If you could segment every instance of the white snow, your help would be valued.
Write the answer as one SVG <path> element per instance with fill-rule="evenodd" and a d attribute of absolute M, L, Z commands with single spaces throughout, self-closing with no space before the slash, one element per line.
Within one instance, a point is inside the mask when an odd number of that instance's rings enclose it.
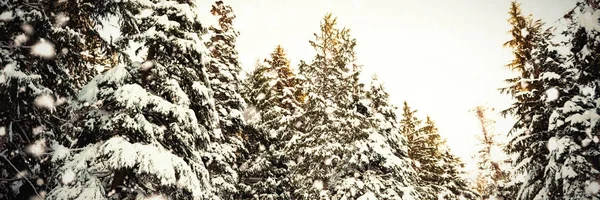
<path fill-rule="evenodd" d="M 261 93 L 257 95 L 256 100 L 263 100 L 265 98 L 265 94 L 263 93 Z"/>
<path fill-rule="evenodd" d="M 369 192 L 366 193 L 358 198 L 356 199 L 359 200 L 378 200 L 378 199 L 374 193 L 369 191 Z"/>
<path fill-rule="evenodd" d="M 45 94 L 37 97 L 34 102 L 35 106 L 53 111 L 55 108 L 55 101 L 53 97 L 49 94 Z"/>
<path fill-rule="evenodd" d="M 32 55 L 37 56 L 48 59 L 54 58 L 56 54 L 54 47 L 54 44 L 42 38 L 39 42 L 32 46 L 31 53 Z"/>
<path fill-rule="evenodd" d="M 0 136 L 5 136 L 6 134 L 6 127 L 2 126 L 1 128 L 0 126 Z"/>
<path fill-rule="evenodd" d="M 544 79 L 551 80 L 555 79 L 559 79 L 562 77 L 558 74 L 553 72 L 544 72 L 543 74 L 542 72 L 541 78 Z"/>
<path fill-rule="evenodd" d="M 151 196 L 150 196 L 144 199 L 147 200 L 169 200 L 162 195 L 153 195 Z"/>
<path fill-rule="evenodd" d="M 39 141 L 38 139 L 35 143 L 30 145 L 26 147 L 26 152 L 34 156 L 39 157 L 45 153 L 46 149 L 46 140 L 44 139 L 40 139 Z"/>
<path fill-rule="evenodd" d="M 28 24 L 24 24 L 20 26 L 22 27 L 21 28 L 26 34 L 31 35 L 34 33 L 34 30 L 32 26 Z"/>
<path fill-rule="evenodd" d="M 598 193 L 600 190 L 600 183 L 599 185 L 598 181 L 591 181 L 585 188 L 585 190 L 586 194 L 590 195 L 594 195 Z"/>
<path fill-rule="evenodd" d="M 583 27 L 590 33 L 594 30 L 596 31 L 600 31 L 600 23 L 599 25 L 598 20 L 600 17 L 600 9 L 595 11 L 590 7 L 588 7 L 579 15 L 578 20 L 578 24 Z"/>
<path fill-rule="evenodd" d="M 55 22 L 58 27 L 64 27 L 66 24 L 70 19 L 64 12 L 61 12 L 57 14 L 55 18 Z"/>
<path fill-rule="evenodd" d="M 551 88 L 546 91 L 546 102 L 548 102 L 556 100 L 559 96 L 559 91 L 555 88 Z"/>
<path fill-rule="evenodd" d="M 260 121 L 261 119 L 261 115 L 259 111 L 254 107 L 253 106 L 249 106 L 244 110 L 243 115 L 242 115 L 245 121 L 249 123 L 255 123 Z"/>
<path fill-rule="evenodd" d="M 335 110 L 336 109 L 332 107 L 329 107 L 325 108 L 325 113 L 330 114 L 332 114 Z"/>
<path fill-rule="evenodd" d="M 0 21 L 10 21 L 14 19 L 13 11 L 11 10 L 7 11 L 6 11 L 0 14 Z"/>
<path fill-rule="evenodd" d="M 70 154 L 70 150 L 56 142 L 54 142 L 51 144 L 51 148 L 53 151 L 51 161 L 54 162 L 61 160 L 68 157 Z"/>
<path fill-rule="evenodd" d="M 20 80 L 18 81 L 29 80 L 34 80 L 39 79 L 42 77 L 40 75 L 34 74 L 28 75 L 22 72 L 17 70 L 17 67 L 15 63 L 10 63 L 6 65 L 2 71 L 0 71 L 0 84 L 7 84 L 8 80 L 15 79 Z"/>
<path fill-rule="evenodd" d="M 32 129 L 32 133 L 33 135 L 37 135 L 44 132 L 45 127 L 43 126 L 39 126 L 37 127 L 36 127 Z"/>
<path fill-rule="evenodd" d="M 591 139 L 587 138 L 583 140 L 582 143 L 582 147 L 586 147 L 590 145 L 589 144 L 593 141 Z"/>
<path fill-rule="evenodd" d="M 558 143 L 558 139 L 555 137 L 553 137 L 548 140 L 547 147 L 549 151 L 553 151 L 557 149 Z"/>
<path fill-rule="evenodd" d="M 152 68 L 154 64 L 153 63 L 152 61 L 148 61 L 144 62 L 141 66 L 141 70 L 143 71 L 146 71 Z"/>
<path fill-rule="evenodd" d="M 19 34 L 21 35 L 17 35 L 13 40 L 15 46 L 18 47 L 19 47 L 29 39 L 29 37 L 28 36 L 24 34 Z"/>
<path fill-rule="evenodd" d="M 569 166 L 564 166 L 563 168 L 562 166 L 561 172 L 562 178 L 573 178 L 577 176 L 577 172 L 575 172 L 573 168 Z"/>
<path fill-rule="evenodd" d="M 36 181 L 36 185 L 41 186 L 44 184 L 44 180 L 40 178 L 39 177 Z"/>
<path fill-rule="evenodd" d="M 320 180 L 315 180 L 313 183 L 313 187 L 319 190 L 322 190 L 323 188 L 323 182 Z"/>
<path fill-rule="evenodd" d="M 61 178 L 62 183 L 66 185 L 72 182 L 75 178 L 75 174 L 72 170 L 68 169 L 70 170 L 66 170 L 63 174 Z"/>

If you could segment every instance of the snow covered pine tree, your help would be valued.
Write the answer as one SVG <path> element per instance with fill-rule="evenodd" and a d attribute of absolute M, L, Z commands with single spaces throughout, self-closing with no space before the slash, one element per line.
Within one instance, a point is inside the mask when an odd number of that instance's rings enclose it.
<path fill-rule="evenodd" d="M 413 160 L 415 169 L 418 175 L 417 183 L 419 192 L 421 193 L 423 199 L 454 199 L 465 198 L 474 199 L 479 195 L 471 188 L 471 184 L 464 177 L 464 171 L 462 171 L 463 164 L 456 156 L 451 153 L 443 140 L 437 131 L 434 123 L 428 115 L 424 126 L 421 125 L 422 121 L 415 116 L 417 111 L 411 109 L 405 100 L 403 107 L 403 117 L 400 122 L 402 134 L 406 135 L 408 142 L 408 152 L 409 158 Z"/>
<path fill-rule="evenodd" d="M 293 189 L 290 184 L 289 175 L 289 155 L 283 151 L 285 146 L 290 139 L 295 128 L 292 122 L 298 117 L 302 115 L 300 85 L 302 81 L 293 72 L 290 66 L 284 50 L 281 46 L 277 46 L 268 59 L 258 65 L 249 78 L 249 90 L 246 95 L 251 105 L 259 111 L 261 117 L 255 124 L 260 132 L 256 135 L 252 136 L 249 148 L 252 153 L 250 159 L 244 163 L 241 171 L 247 180 L 244 184 L 248 187 L 248 195 L 260 199 L 289 199 Z"/>
<path fill-rule="evenodd" d="M 222 1 L 216 1 L 210 11 L 217 19 L 218 24 L 209 27 L 207 33 L 211 39 L 205 43 L 209 49 L 211 58 L 207 67 L 207 72 L 211 84 L 211 88 L 214 94 L 215 104 L 218 115 L 221 134 L 215 134 L 211 139 L 212 142 L 218 142 L 222 144 L 222 152 L 215 154 L 214 162 L 218 163 L 218 167 L 212 168 L 212 182 L 219 196 L 226 199 L 232 199 L 238 192 L 238 183 L 237 164 L 242 162 L 241 157 L 247 154 L 243 138 L 246 125 L 243 119 L 242 112 L 245 108 L 246 104 L 240 93 L 243 87 L 240 75 L 242 71 L 238 61 L 238 54 L 235 48 L 236 39 L 239 34 L 234 28 L 232 24 L 235 17 L 231 6 L 227 5 Z M 220 157 L 219 154 L 224 156 Z"/>
<path fill-rule="evenodd" d="M 90 78 L 96 73 L 93 67 L 104 61 L 103 59 L 85 60 L 80 52 L 93 48 L 106 50 L 106 44 L 89 30 L 98 23 L 98 19 L 103 13 L 101 8 L 95 9 L 79 5 L 71 5 L 72 2 L 47 2 L 11 1 L 0 1 L 0 63 L 0 121 L 0 199 L 28 199 L 32 196 L 43 197 L 52 185 L 49 179 L 51 175 L 51 162 L 46 152 L 49 146 L 57 137 L 60 126 L 68 115 L 64 103 Z M 95 2 L 84 2 L 88 5 L 95 5 Z"/>
<path fill-rule="evenodd" d="M 513 1 L 509 13 L 510 17 L 508 21 L 512 26 L 510 33 L 514 37 L 503 45 L 513 48 L 514 60 L 506 66 L 520 75 L 515 78 L 505 80 L 509 85 L 501 90 L 504 93 L 510 94 L 516 102 L 508 109 L 501 113 L 505 115 L 512 114 L 517 120 L 511 131 L 511 137 L 507 147 L 507 152 L 512 158 L 512 168 L 509 180 L 503 192 L 508 198 L 525 199 L 563 199 L 555 195 L 557 190 L 547 187 L 553 187 L 555 182 L 554 178 L 548 178 L 547 174 L 554 170 L 550 161 L 549 151 L 547 145 L 554 132 L 550 130 L 549 123 L 552 114 L 557 107 L 561 107 L 567 99 L 566 95 L 559 96 L 559 93 L 569 93 L 561 89 L 565 82 L 560 75 L 565 73 L 565 68 L 561 66 L 563 59 L 554 49 L 555 45 L 549 42 L 553 36 L 550 29 L 542 30 L 544 24 L 539 20 L 535 20 L 522 14 L 519 5 Z"/>
<path fill-rule="evenodd" d="M 224 159 L 230 151 L 219 141 L 211 141 L 212 138 L 219 138 L 218 120 L 207 74 L 204 68 L 210 61 L 209 52 L 204 43 L 207 39 L 201 33 L 202 26 L 215 17 L 211 16 L 200 19 L 199 7 L 191 1 L 174 2 L 170 1 L 111 1 L 106 3 L 114 9 L 112 14 L 117 15 L 122 22 L 120 28 L 121 35 L 115 42 L 123 53 L 134 42 L 140 44 L 135 55 L 121 54 L 119 63 L 107 72 L 97 76 L 82 89 L 75 104 L 76 112 L 68 124 L 72 131 L 66 133 L 72 141 L 54 145 L 53 161 L 60 163 L 57 174 L 58 184 L 49 194 L 49 199 L 129 199 L 160 196 L 176 199 L 219 199 L 219 191 L 224 191 L 220 184 L 215 184 L 214 180 L 228 180 L 229 174 L 221 174 L 219 170 L 228 168 Z M 144 63 L 130 61 L 137 57 L 143 57 Z"/>
<path fill-rule="evenodd" d="M 600 186 L 599 182 L 600 172 L 600 140 L 598 135 L 600 115 L 600 72 L 598 68 L 600 64 L 600 0 L 583 0 L 578 2 L 568 17 L 568 28 L 563 34 L 568 38 L 564 44 L 569 50 L 562 65 L 567 71 L 560 75 L 561 85 L 558 90 L 560 98 L 550 103 L 545 108 L 553 108 L 549 121 L 549 129 L 554 134 L 548 140 L 547 148 L 549 152 L 547 164 L 544 169 L 543 186 L 536 196 L 537 198 L 552 199 L 600 199 Z"/>
<path fill-rule="evenodd" d="M 293 199 L 362 199 L 373 198 L 388 199 L 411 198 L 414 194 L 412 188 L 402 182 L 403 178 L 396 178 L 404 175 L 401 168 L 403 164 L 400 158 L 393 154 L 388 141 L 378 132 L 374 121 L 370 120 L 364 115 L 356 111 L 354 99 L 361 94 L 356 91 L 358 87 L 354 77 L 356 71 L 354 48 L 357 42 L 349 35 L 349 29 L 337 29 L 336 20 L 331 14 L 326 14 L 321 25 L 321 31 L 310 44 L 315 48 L 317 54 L 311 64 L 301 63 L 300 72 L 307 80 L 309 96 L 304 106 L 305 114 L 294 123 L 299 129 L 288 144 L 288 154 L 296 157 L 291 159 L 297 162 L 292 167 L 293 184 L 298 187 L 293 194 Z"/>

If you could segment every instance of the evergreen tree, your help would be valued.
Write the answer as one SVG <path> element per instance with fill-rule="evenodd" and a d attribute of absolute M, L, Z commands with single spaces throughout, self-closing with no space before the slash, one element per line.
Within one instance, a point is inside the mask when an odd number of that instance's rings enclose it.
<path fill-rule="evenodd" d="M 401 132 L 407 137 L 409 146 L 408 151 L 409 158 L 414 161 L 414 166 L 419 177 L 417 181 L 420 192 L 424 199 L 436 199 L 440 198 L 447 199 L 457 199 L 461 197 L 472 199 L 476 198 L 478 195 L 471 187 L 468 181 L 463 177 L 464 173 L 462 170 L 464 164 L 455 156 L 450 152 L 446 145 L 444 140 L 440 136 L 434 123 L 428 115 L 424 124 L 421 128 L 421 122 L 415 115 L 417 111 L 411 109 L 405 100 L 403 110 L 403 118 L 400 123 L 402 127 Z"/>
<path fill-rule="evenodd" d="M 385 89 L 384 85 L 380 82 L 376 76 L 373 76 L 370 86 L 370 90 L 366 94 L 368 102 L 364 104 L 369 108 L 368 113 L 371 119 L 374 120 L 379 133 L 388 141 L 392 152 L 400 159 L 398 164 L 402 165 L 401 169 L 403 169 L 401 176 L 397 177 L 398 181 L 402 182 L 406 185 L 415 185 L 418 178 L 417 174 L 412 165 L 413 161 L 409 158 L 408 151 L 409 145 L 405 136 L 401 131 L 401 127 L 396 114 L 397 107 L 391 104 L 389 95 Z"/>
<path fill-rule="evenodd" d="M 135 55 L 124 55 L 117 66 L 103 74 L 95 77 L 79 94 L 78 101 L 74 106 L 76 113 L 66 125 L 71 132 L 66 133 L 70 142 L 65 141 L 61 144 L 54 143 L 52 160 L 60 164 L 57 174 L 58 184 L 49 194 L 50 199 L 105 199 L 109 198 L 128 199 L 159 195 L 176 199 L 215 199 L 223 189 L 215 180 L 227 180 L 227 173 L 220 177 L 215 177 L 221 170 L 230 168 L 224 158 L 231 157 L 220 141 L 211 141 L 212 138 L 219 138 L 218 123 L 208 80 L 204 67 L 209 61 L 203 57 L 209 53 L 201 39 L 201 26 L 196 5 L 189 1 L 164 3 L 160 1 L 133 2 L 129 1 L 113 1 L 105 3 L 114 7 L 113 13 L 121 18 L 121 37 L 115 42 L 122 51 L 133 41 L 141 44 Z M 142 64 L 129 62 L 131 56 L 144 56 L 146 61 Z"/>
<path fill-rule="evenodd" d="M 498 134 L 493 132 L 492 127 L 495 122 L 487 117 L 487 113 L 494 109 L 483 106 L 477 106 L 474 110 L 481 127 L 481 134 L 478 138 L 481 146 L 477 153 L 473 158 L 477 160 L 478 171 L 477 184 L 477 189 L 479 193 L 484 199 L 495 198 L 511 199 L 502 194 L 500 188 L 504 187 L 504 184 L 507 180 L 507 176 L 504 161 L 498 154 L 501 153 L 502 145 L 497 138 Z"/>
<path fill-rule="evenodd" d="M 566 71 L 561 66 L 562 58 L 553 48 L 554 44 L 549 43 L 553 36 L 550 29 L 542 30 L 543 22 L 522 15 L 518 4 L 514 1 L 511 5 L 509 23 L 513 26 L 510 32 L 513 38 L 504 45 L 513 48 L 514 60 L 506 66 L 519 74 L 516 78 L 506 80 L 509 86 L 500 91 L 511 95 L 516 102 L 508 109 L 501 112 L 505 115 L 512 114 L 517 120 L 511 132 L 511 138 L 506 148 L 508 153 L 513 155 L 512 165 L 513 169 L 510 178 L 511 182 L 506 185 L 505 195 L 519 199 L 532 199 L 536 198 L 549 199 L 558 198 L 553 195 L 547 196 L 555 190 L 547 187 L 554 184 L 545 181 L 548 172 L 546 168 L 549 164 L 549 154 L 547 143 L 554 133 L 549 130 L 549 121 L 554 108 L 566 101 L 565 97 L 554 93 L 563 93 L 559 86 L 563 84 L 562 74 Z"/>
<path fill-rule="evenodd" d="M 598 121 L 600 117 L 598 108 L 600 75 L 598 68 L 600 60 L 600 46 L 598 38 L 600 36 L 599 19 L 600 0 L 579 1 L 571 13 L 568 28 L 563 34 L 568 38 L 564 45 L 570 48 L 562 67 L 567 69 L 561 76 L 562 82 L 558 88 L 560 98 L 546 106 L 553 108 L 549 121 L 549 129 L 553 134 L 548 141 L 547 147 L 549 152 L 548 163 L 544 169 L 545 174 L 542 180 L 544 186 L 535 197 L 550 199 L 600 199 L 598 180 L 600 173 L 600 150 L 598 146 Z"/>
<path fill-rule="evenodd" d="M 98 18 L 105 16 L 104 8 L 93 1 L 79 2 L 90 6 L 72 5 L 72 2 L 50 2 L 2 1 L 0 5 L 0 13 L 3 17 L 0 23 L 0 88 L 0 133 L 0 191 L 0 199 L 28 199 L 32 196 L 43 197 L 50 187 L 51 162 L 46 152 L 59 133 L 59 126 L 67 116 L 65 103 L 94 73 L 93 66 L 102 64 L 107 60 L 100 58 L 89 60 L 84 58 L 82 52 L 93 49 L 97 52 L 96 56 L 106 53 L 107 44 L 96 35 L 90 33 L 99 22 Z"/>
<path fill-rule="evenodd" d="M 237 171 L 229 165 L 236 166 L 239 157 L 246 153 L 242 137 L 242 133 L 245 124 L 243 120 L 242 112 L 246 106 L 245 102 L 240 93 L 243 87 L 240 75 L 242 70 L 238 61 L 238 54 L 235 48 L 236 39 L 239 34 L 233 27 L 232 23 L 235 18 L 232 8 L 221 1 L 216 1 L 212 7 L 211 12 L 214 16 L 218 18 L 218 26 L 209 27 L 208 35 L 212 38 L 206 44 L 210 52 L 210 60 L 207 66 L 207 70 L 215 100 L 215 104 L 218 114 L 220 127 L 222 136 L 217 135 L 210 140 L 222 142 L 225 150 L 227 155 L 220 165 L 223 169 L 214 168 L 220 172 L 213 172 L 213 185 L 219 189 L 219 196 L 231 199 L 237 192 L 236 186 L 238 181 Z"/>
<path fill-rule="evenodd" d="M 407 198 L 413 194 L 409 187 L 401 183 L 396 177 L 402 177 L 401 164 L 393 161 L 400 159 L 392 153 L 389 144 L 382 135 L 377 132 L 373 121 L 369 120 L 355 109 L 354 97 L 361 95 L 353 93 L 357 87 L 352 75 L 355 58 L 354 47 L 357 41 L 349 36 L 349 29 L 337 29 L 336 20 L 331 14 L 327 14 L 321 24 L 321 33 L 315 34 L 316 38 L 309 43 L 315 48 L 317 54 L 310 64 L 302 62 L 300 67 L 301 73 L 307 80 L 309 94 L 307 101 L 304 105 L 305 114 L 294 123 L 299 128 L 289 144 L 289 155 L 294 155 L 296 163 L 292 167 L 293 184 L 298 187 L 293 194 L 294 199 L 314 199 L 318 198 L 335 199 L 374 198 L 389 199 Z"/>
<path fill-rule="evenodd" d="M 246 97 L 252 106 L 259 110 L 261 117 L 256 125 L 260 131 L 253 138 L 256 142 L 249 142 L 252 153 L 249 160 L 243 164 L 244 168 L 242 171 L 245 181 L 244 185 L 248 188 L 248 195 L 258 199 L 289 199 L 291 188 L 289 178 L 289 168 L 287 165 L 289 158 L 283 151 L 286 144 L 292 136 L 289 132 L 293 130 L 292 120 L 302 114 L 300 98 L 300 92 L 298 88 L 301 80 L 296 77 L 291 68 L 284 50 L 281 46 L 277 46 L 275 50 L 271 54 L 269 59 L 257 66 L 255 70 L 251 75 L 249 79 L 251 89 L 247 93 Z"/>

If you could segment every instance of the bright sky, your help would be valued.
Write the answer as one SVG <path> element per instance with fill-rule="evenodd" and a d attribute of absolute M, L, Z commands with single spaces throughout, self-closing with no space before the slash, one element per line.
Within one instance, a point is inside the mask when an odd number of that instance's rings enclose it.
<path fill-rule="evenodd" d="M 318 30 L 320 21 L 326 12 L 331 12 L 338 17 L 338 23 L 351 29 L 351 34 L 358 40 L 356 49 L 359 64 L 364 66 L 364 80 L 368 81 L 372 74 L 376 73 L 385 84 L 394 104 L 401 106 L 404 99 L 423 115 L 428 114 L 435 120 L 442 135 L 448 139 L 448 144 L 467 164 L 467 169 L 472 169 L 474 164 L 470 157 L 475 151 L 476 140 L 474 136 L 480 133 L 480 128 L 474 114 L 468 111 L 477 105 L 486 103 L 497 111 L 507 107 L 511 102 L 510 97 L 499 94 L 497 88 L 503 87 L 503 80 L 512 74 L 504 67 L 512 58 L 510 49 L 503 48 L 502 44 L 511 38 L 507 32 L 510 28 L 507 20 L 510 0 L 292 0 L 245 0 L 241 1 L 228 1 L 234 8 L 237 16 L 236 27 L 241 33 L 237 43 L 240 59 L 246 71 L 252 71 L 256 59 L 267 57 L 279 43 L 286 49 L 293 66 L 297 66 L 300 60 L 310 61 L 315 53 L 308 42 Z M 553 23 L 575 5 L 573 0 L 521 0 L 523 13 L 542 19 L 549 24 Z M 512 119 L 501 119 L 498 115 L 496 129 L 501 134 L 507 133 L 512 124 Z"/>

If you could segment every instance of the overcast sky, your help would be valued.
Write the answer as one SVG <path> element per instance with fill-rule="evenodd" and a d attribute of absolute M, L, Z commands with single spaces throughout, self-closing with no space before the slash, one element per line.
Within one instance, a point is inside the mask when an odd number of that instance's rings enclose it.
<path fill-rule="evenodd" d="M 512 59 L 511 50 L 502 47 L 503 42 L 510 40 L 508 19 L 509 0 L 243 0 L 232 0 L 227 2 L 233 6 L 237 17 L 235 26 L 241 33 L 237 42 L 237 48 L 245 71 L 252 71 L 256 59 L 267 57 L 279 43 L 286 49 L 292 65 L 296 66 L 300 60 L 310 61 L 314 54 L 313 48 L 309 45 L 308 40 L 313 39 L 313 33 L 318 32 L 320 22 L 325 13 L 331 12 L 338 17 L 339 26 L 345 26 L 351 29 L 351 34 L 358 40 L 356 49 L 359 64 L 364 66 L 363 78 L 367 81 L 375 72 L 385 84 L 394 104 L 401 106 L 404 99 L 423 116 L 428 113 L 436 122 L 442 136 L 447 138 L 449 146 L 472 168 L 473 163 L 470 157 L 476 150 L 474 146 L 476 142 L 474 135 L 479 133 L 480 128 L 474 114 L 468 111 L 477 105 L 486 103 L 498 111 L 509 106 L 511 102 L 510 97 L 499 94 L 497 89 L 503 86 L 503 80 L 512 75 L 504 66 Z M 574 0 L 521 0 L 523 12 L 532 14 L 551 25 L 574 6 Z M 512 119 L 502 119 L 498 117 L 496 131 L 502 134 L 506 134 L 512 124 Z"/>

